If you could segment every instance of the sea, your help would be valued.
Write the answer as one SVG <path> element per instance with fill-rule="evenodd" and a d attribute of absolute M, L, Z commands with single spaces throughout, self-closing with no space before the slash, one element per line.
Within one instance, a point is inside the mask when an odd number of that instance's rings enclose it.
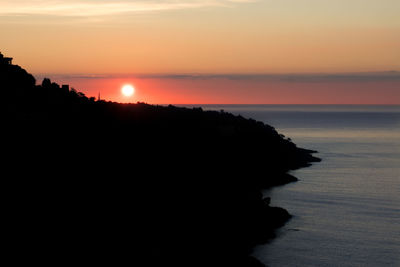
<path fill-rule="evenodd" d="M 266 123 L 276 128 L 278 132 L 290 138 L 300 147 L 319 151 L 316 155 L 323 160 L 319 163 L 291 172 L 300 181 L 264 191 L 264 195 L 272 197 L 271 205 L 285 208 L 293 217 L 285 226 L 278 230 L 276 238 L 255 248 L 253 255 L 269 267 L 298 266 L 400 266 L 400 106 L 346 105 L 202 105 L 205 110 L 222 110 Z"/>

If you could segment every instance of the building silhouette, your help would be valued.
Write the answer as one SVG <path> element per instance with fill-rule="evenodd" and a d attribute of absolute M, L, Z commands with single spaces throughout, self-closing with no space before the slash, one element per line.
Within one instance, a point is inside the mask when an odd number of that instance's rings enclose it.
<path fill-rule="evenodd" d="M 6 57 L 5 58 L 1 52 L 0 53 L 0 64 L 12 65 L 12 60 L 13 58 Z"/>

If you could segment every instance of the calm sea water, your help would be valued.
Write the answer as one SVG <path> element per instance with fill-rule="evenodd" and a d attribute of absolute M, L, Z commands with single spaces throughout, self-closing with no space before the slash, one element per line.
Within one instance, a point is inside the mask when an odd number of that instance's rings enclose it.
<path fill-rule="evenodd" d="M 209 109 L 223 110 L 265 122 L 273 126 L 281 133 L 291 138 L 298 146 L 317 150 L 323 161 L 310 167 L 292 172 L 301 181 L 266 191 L 265 195 L 272 196 L 272 205 L 283 207 L 294 216 L 278 233 L 278 237 L 267 244 L 257 247 L 253 255 L 269 266 L 400 266 L 400 106 L 333 106 L 299 105 L 209 105 L 202 108 Z"/>

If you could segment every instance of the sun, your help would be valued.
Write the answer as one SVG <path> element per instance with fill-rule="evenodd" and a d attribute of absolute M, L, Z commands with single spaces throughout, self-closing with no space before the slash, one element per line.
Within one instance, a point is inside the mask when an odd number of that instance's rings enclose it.
<path fill-rule="evenodd" d="M 132 85 L 128 84 L 124 85 L 121 89 L 121 92 L 124 96 L 129 97 L 130 97 L 135 93 L 135 89 Z"/>

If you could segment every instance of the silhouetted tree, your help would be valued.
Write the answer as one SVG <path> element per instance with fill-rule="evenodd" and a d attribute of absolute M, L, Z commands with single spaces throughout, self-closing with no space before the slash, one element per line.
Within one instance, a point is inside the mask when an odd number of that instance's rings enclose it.
<path fill-rule="evenodd" d="M 52 83 L 50 79 L 48 78 L 44 78 L 42 82 L 42 87 L 45 88 L 50 88 Z"/>

